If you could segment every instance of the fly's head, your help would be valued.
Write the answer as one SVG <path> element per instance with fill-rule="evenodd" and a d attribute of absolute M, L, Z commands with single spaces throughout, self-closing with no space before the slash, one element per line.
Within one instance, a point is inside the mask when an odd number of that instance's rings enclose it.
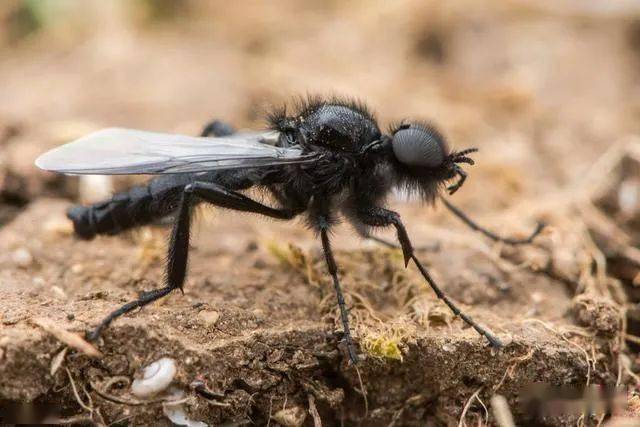
<path fill-rule="evenodd" d="M 473 160 L 467 155 L 477 151 L 476 147 L 457 152 L 451 151 L 444 137 L 435 127 L 424 123 L 414 122 L 405 122 L 391 129 L 391 147 L 398 178 L 399 184 L 410 190 L 417 190 L 425 199 L 433 199 L 441 185 L 457 177 L 457 182 L 446 188 L 451 195 L 462 186 L 467 176 L 461 166 L 462 162 L 473 166 Z"/>

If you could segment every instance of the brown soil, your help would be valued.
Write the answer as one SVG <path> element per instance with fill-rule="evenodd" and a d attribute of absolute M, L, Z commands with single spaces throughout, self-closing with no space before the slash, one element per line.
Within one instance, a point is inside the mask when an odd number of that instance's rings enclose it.
<path fill-rule="evenodd" d="M 0 64 L 0 98 L 14 101 L 0 106 L 0 322 L 0 408 L 10 402 L 55 403 L 64 416 L 79 422 L 169 425 L 161 401 L 139 402 L 130 393 L 128 383 L 140 368 L 164 356 L 175 359 L 178 370 L 172 388 L 183 392 L 188 418 L 214 425 L 351 425 L 456 425 L 460 422 L 495 425 L 497 420 L 491 397 L 504 395 L 518 426 L 532 421 L 518 399 L 532 382 L 583 387 L 588 384 L 629 386 L 629 416 L 633 416 L 638 365 L 624 337 L 640 333 L 637 311 L 637 225 L 619 213 L 619 187 L 638 170 L 621 165 L 633 162 L 638 106 L 637 10 L 605 11 L 547 6 L 532 9 L 523 2 L 490 2 L 479 9 L 474 2 L 456 1 L 446 8 L 418 1 L 371 7 L 334 4 L 299 10 L 296 2 L 282 2 L 282 11 L 255 4 L 247 23 L 245 7 L 196 3 L 176 21 L 131 26 L 121 21 L 123 11 L 96 13 L 95 28 L 62 31 L 57 26 L 2 48 L 12 56 Z M 36 171 L 31 162 L 41 151 L 106 124 L 192 133 L 213 116 L 255 128 L 264 107 L 305 91 L 353 94 L 365 98 L 386 122 L 406 116 L 430 117 L 440 124 L 457 148 L 478 145 L 481 149 L 466 186 L 452 199 L 478 220 L 503 234 L 524 236 L 539 219 L 550 225 L 534 246 L 512 248 L 495 244 L 465 228 L 442 209 L 394 199 L 416 245 L 439 246 L 418 252 L 444 290 L 478 321 L 493 330 L 507 345 L 498 352 L 446 310 L 412 267 L 404 269 L 401 254 L 358 239 L 345 224 L 335 230 L 335 248 L 362 362 L 356 369 L 345 357 L 333 291 L 315 237 L 302 224 L 278 222 L 224 212 L 202 212 L 194 237 L 186 289 L 113 323 L 96 345 L 101 357 L 90 357 L 60 338 L 60 330 L 84 333 L 116 307 L 161 284 L 167 230 L 156 228 L 85 242 L 73 238 L 63 212 L 79 196 L 77 180 Z M 596 424 L 598 419 L 567 415 L 544 419 L 547 425 Z M 201 381 L 217 396 L 195 391 L 194 381 Z M 117 189 L 131 184 L 131 178 L 117 178 Z M 283 12 L 290 19 L 284 29 L 277 24 Z M 389 24 L 380 31 L 380 13 Z M 90 34 L 82 44 L 78 34 Z"/>

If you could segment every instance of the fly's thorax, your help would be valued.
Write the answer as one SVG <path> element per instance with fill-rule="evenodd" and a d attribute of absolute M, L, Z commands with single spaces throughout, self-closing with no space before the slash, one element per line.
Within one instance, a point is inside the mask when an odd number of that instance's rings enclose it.
<path fill-rule="evenodd" d="M 299 129 L 305 143 L 325 148 L 331 150 L 337 150 L 343 152 L 357 152 L 369 143 L 379 138 L 381 134 L 376 123 L 372 118 L 353 108 L 345 105 L 324 104 L 311 111 L 307 115 L 299 117 Z"/>
<path fill-rule="evenodd" d="M 286 106 L 271 112 L 268 117 L 269 127 L 282 135 L 279 145 L 299 145 L 306 151 L 333 151 L 345 153 L 359 153 L 366 147 L 381 137 L 381 133 L 374 116 L 363 103 L 354 100 L 333 97 L 329 98 L 313 97 L 299 99 L 294 106 L 294 110 L 289 114 Z"/>

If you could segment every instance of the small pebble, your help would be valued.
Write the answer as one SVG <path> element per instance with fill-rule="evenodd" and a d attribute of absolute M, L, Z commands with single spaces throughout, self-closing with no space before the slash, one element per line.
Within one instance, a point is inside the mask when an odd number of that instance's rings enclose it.
<path fill-rule="evenodd" d="M 215 325 L 219 319 L 220 315 L 219 312 L 212 310 L 203 310 L 198 313 L 198 317 L 205 323 L 209 326 L 215 326 Z"/>
<path fill-rule="evenodd" d="M 29 250 L 25 248 L 19 248 L 13 252 L 11 256 L 13 261 L 17 266 L 22 268 L 26 268 L 32 265 L 33 261 L 33 257 Z"/>
<path fill-rule="evenodd" d="M 47 219 L 43 226 L 44 231 L 51 236 L 55 237 L 60 236 L 70 236 L 73 232 L 73 224 L 70 220 L 63 216 L 57 217 L 58 216 Z"/>
<path fill-rule="evenodd" d="M 53 285 L 55 286 L 51 286 L 51 290 L 53 294 L 57 297 L 61 299 L 67 299 L 67 296 L 63 289 L 60 288 L 60 287 Z"/>
<path fill-rule="evenodd" d="M 454 346 L 450 344 L 446 343 L 442 345 L 442 350 L 450 353 L 455 352 L 456 349 L 455 346 Z"/>
<path fill-rule="evenodd" d="M 285 427 L 301 427 L 306 419 L 307 411 L 302 408 L 298 406 L 288 408 L 277 411 L 273 416 L 272 414 L 272 419 L 280 424 Z"/>

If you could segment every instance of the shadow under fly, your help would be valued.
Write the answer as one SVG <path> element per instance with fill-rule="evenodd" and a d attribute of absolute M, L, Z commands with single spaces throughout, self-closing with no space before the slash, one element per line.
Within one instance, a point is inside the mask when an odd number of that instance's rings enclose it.
<path fill-rule="evenodd" d="M 287 220 L 303 214 L 308 225 L 320 238 L 328 270 L 332 277 L 349 357 L 356 364 L 358 357 L 349 328 L 349 318 L 340 284 L 338 268 L 333 255 L 329 231 L 340 215 L 346 218 L 364 238 L 368 238 L 371 229 L 391 226 L 395 228 L 399 245 L 377 238 L 373 239 L 388 246 L 398 246 L 402 251 L 406 267 L 411 260 L 436 294 L 447 306 L 495 347 L 502 345 L 498 338 L 463 312 L 441 290 L 415 255 L 408 233 L 399 215 L 386 207 L 386 197 L 395 188 L 417 194 L 424 202 L 433 203 L 439 196 L 448 209 L 468 225 L 492 239 L 510 244 L 529 243 L 542 229 L 541 223 L 529 237 L 522 240 L 502 238 L 476 224 L 440 194 L 445 189 L 452 195 L 463 185 L 467 175 L 461 164 L 475 164 L 469 156 L 478 149 L 472 148 L 456 152 L 449 149 L 445 139 L 432 125 L 417 121 L 403 121 L 383 134 L 372 114 L 363 103 L 337 98 L 308 98 L 298 102 L 291 115 L 284 106 L 268 115 L 269 130 L 261 132 L 235 132 L 231 126 L 216 120 L 206 126 L 199 137 L 193 137 L 114 128 L 99 131 L 45 153 L 35 161 L 39 168 L 69 174 L 160 174 L 146 185 L 134 187 L 106 201 L 88 206 L 74 206 L 68 212 L 78 237 L 90 239 L 99 234 L 113 234 L 172 215 L 174 222 L 169 244 L 164 287 L 141 293 L 137 299 L 112 312 L 88 336 L 94 340 L 116 318 L 182 288 L 186 276 L 191 218 L 194 205 L 200 203 Z M 247 197 L 242 191 L 261 186 L 272 196 L 272 204 L 266 205 Z"/>

